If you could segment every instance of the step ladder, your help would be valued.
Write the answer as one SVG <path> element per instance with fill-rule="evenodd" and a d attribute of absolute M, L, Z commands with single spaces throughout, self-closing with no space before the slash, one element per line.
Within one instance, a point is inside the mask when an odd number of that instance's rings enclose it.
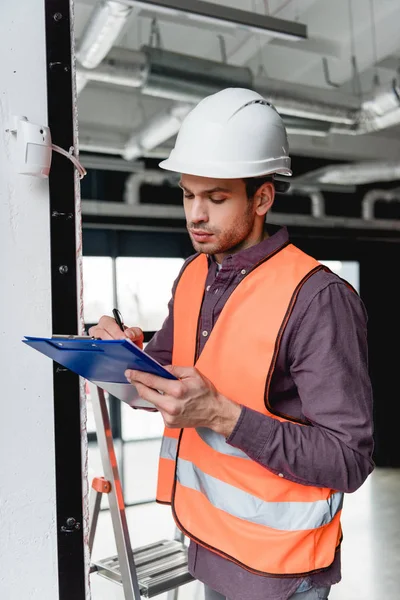
<path fill-rule="evenodd" d="M 104 477 L 97 477 L 93 479 L 90 497 L 89 536 L 88 543 L 90 555 L 92 553 L 102 496 L 106 495 L 108 499 L 117 551 L 115 556 L 91 562 L 90 573 L 95 572 L 109 580 L 122 585 L 125 600 L 139 600 L 143 597 L 150 598 L 168 591 L 168 600 L 177 600 L 179 587 L 193 580 L 188 570 L 187 561 L 187 550 L 183 535 L 177 528 L 174 540 L 162 540 L 149 545 L 132 550 L 127 523 L 123 493 L 115 453 L 108 410 L 104 390 L 89 382 L 90 391 L 98 443 L 103 469 Z"/>

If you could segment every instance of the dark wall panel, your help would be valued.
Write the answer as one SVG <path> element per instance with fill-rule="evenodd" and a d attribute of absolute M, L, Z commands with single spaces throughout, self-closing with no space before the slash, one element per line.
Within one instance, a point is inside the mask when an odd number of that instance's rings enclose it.
<path fill-rule="evenodd" d="M 400 420 L 399 368 L 400 354 L 399 348 L 400 330 L 400 316 L 399 312 L 400 300 L 399 272 L 400 256 L 400 235 L 392 232 L 389 239 L 379 238 L 380 232 L 372 232 L 369 237 L 365 232 L 346 231 L 346 235 L 340 236 L 340 231 L 325 232 L 325 238 L 321 230 L 312 232 L 305 236 L 299 229 L 293 236 L 293 240 L 297 245 L 317 258 L 327 260 L 357 260 L 360 264 L 360 294 L 368 312 L 368 333 L 370 374 L 374 393 L 375 461 L 377 466 L 400 468 L 400 451 L 398 427 Z"/>

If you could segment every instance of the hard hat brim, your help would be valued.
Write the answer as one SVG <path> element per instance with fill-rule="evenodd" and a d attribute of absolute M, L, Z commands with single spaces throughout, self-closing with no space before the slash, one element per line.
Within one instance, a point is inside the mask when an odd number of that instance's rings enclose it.
<path fill-rule="evenodd" d="M 160 168 L 174 172 L 208 178 L 225 179 L 238 179 L 263 176 L 271 174 L 277 174 L 292 177 L 292 171 L 290 168 L 290 158 L 286 156 L 255 163 L 254 162 L 244 165 L 242 161 L 237 165 L 234 163 L 210 163 L 196 164 L 183 161 L 175 160 L 171 157 L 159 163 Z"/>

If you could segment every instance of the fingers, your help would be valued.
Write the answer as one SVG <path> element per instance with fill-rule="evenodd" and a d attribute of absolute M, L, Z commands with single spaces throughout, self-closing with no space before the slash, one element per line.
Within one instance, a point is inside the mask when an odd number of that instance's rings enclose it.
<path fill-rule="evenodd" d="M 103 315 L 100 319 L 98 324 L 90 328 L 88 332 L 90 336 L 95 337 L 99 339 L 123 339 L 126 337 L 125 335 L 118 326 L 115 320 L 111 316 Z"/>
<path fill-rule="evenodd" d="M 155 375 L 141 371 L 138 371 L 129 369 L 125 372 L 125 376 L 129 382 L 136 386 L 141 383 L 145 386 L 154 390 L 159 390 L 165 394 L 169 395 L 175 398 L 181 398 L 184 390 L 182 382 L 177 380 L 171 380 Z"/>
<path fill-rule="evenodd" d="M 167 370 L 174 375 L 179 379 L 184 379 L 190 377 L 192 377 L 198 375 L 198 371 L 193 367 L 185 367 L 170 365 L 163 367 Z"/>
<path fill-rule="evenodd" d="M 179 419 L 181 408 L 177 400 L 171 397 L 160 394 L 157 390 L 152 389 L 141 383 L 135 382 L 135 385 L 141 398 L 153 403 L 157 410 L 160 412 L 166 427 L 175 428 L 179 428 L 181 427 Z"/>
<path fill-rule="evenodd" d="M 141 399 L 146 400 L 154 404 L 157 409 L 161 411 L 165 410 L 168 406 L 169 402 L 167 398 L 162 394 L 155 389 L 149 387 L 136 381 L 135 386 Z"/>
<path fill-rule="evenodd" d="M 98 324 L 92 327 L 88 330 L 88 334 L 93 337 L 104 340 L 119 339 L 123 339 L 127 338 L 136 344 L 141 348 L 143 347 L 143 343 L 144 335 L 142 331 L 139 327 L 132 327 L 130 328 L 126 327 L 124 331 L 121 331 L 114 318 L 104 314 L 100 319 Z"/>
<path fill-rule="evenodd" d="M 115 339 L 105 330 L 97 326 L 92 326 L 88 331 L 89 336 L 90 336 L 96 339 L 106 340 L 110 340 Z"/>
<path fill-rule="evenodd" d="M 125 328 L 124 332 L 125 336 L 137 345 L 138 347 L 143 348 L 144 335 L 142 330 L 138 327 L 131 327 L 129 328 Z"/>

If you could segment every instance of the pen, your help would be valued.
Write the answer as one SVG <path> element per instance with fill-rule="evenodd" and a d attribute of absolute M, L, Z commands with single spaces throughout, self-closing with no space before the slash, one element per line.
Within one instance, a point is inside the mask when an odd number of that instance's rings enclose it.
<path fill-rule="evenodd" d="M 120 312 L 117 308 L 114 308 L 112 311 L 114 318 L 119 327 L 123 332 L 125 331 L 125 327 L 123 323 L 122 316 Z"/>

